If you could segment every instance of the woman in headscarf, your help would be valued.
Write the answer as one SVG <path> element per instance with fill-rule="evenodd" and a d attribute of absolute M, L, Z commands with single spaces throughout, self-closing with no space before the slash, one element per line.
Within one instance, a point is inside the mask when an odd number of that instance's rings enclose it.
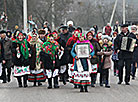
<path fill-rule="evenodd" d="M 74 83 L 75 85 L 79 85 L 80 87 L 80 92 L 83 92 L 85 88 L 85 92 L 88 92 L 87 86 L 91 85 L 90 76 L 89 71 L 90 73 L 91 65 L 90 60 L 94 54 L 93 46 L 92 45 L 89 41 L 90 40 L 85 40 L 85 35 L 82 33 L 78 34 L 78 36 L 79 40 L 75 43 L 71 51 L 71 55 L 72 55 L 74 59 L 75 57 L 74 72 Z M 84 45 L 86 46 L 83 46 Z"/>
<path fill-rule="evenodd" d="M 31 50 L 30 45 L 24 37 L 25 36 L 21 33 L 18 33 L 17 36 L 17 38 L 13 41 L 12 46 L 13 59 L 14 67 L 14 75 L 17 79 L 19 87 L 22 87 L 22 79 L 20 78 L 24 77 L 23 78 L 24 87 L 27 87 L 27 77 L 28 79 L 27 75 L 30 74 L 29 66 L 30 64 Z"/>
<path fill-rule="evenodd" d="M 40 59 L 44 65 L 44 67 L 46 70 L 46 74 L 48 78 L 48 85 L 49 83 L 48 89 L 51 89 L 52 87 L 52 78 L 54 78 L 54 88 L 59 88 L 58 83 L 58 78 L 59 68 L 59 64 L 58 51 L 60 54 L 59 47 L 59 43 L 54 40 L 53 34 L 49 34 L 47 38 L 47 41 L 42 45 L 43 49 L 43 51 L 41 51 L 40 55 Z"/>
<path fill-rule="evenodd" d="M 31 40 L 29 42 L 32 49 L 32 56 L 30 60 L 30 67 L 31 73 L 28 77 L 28 79 L 30 82 L 34 82 L 34 86 L 36 86 L 36 82 L 38 82 L 38 86 L 42 85 L 41 81 L 42 82 L 45 82 L 45 78 L 46 79 L 43 73 L 42 64 L 41 66 L 40 59 L 40 53 L 43 43 L 38 37 L 38 36 L 35 32 L 32 36 Z"/>

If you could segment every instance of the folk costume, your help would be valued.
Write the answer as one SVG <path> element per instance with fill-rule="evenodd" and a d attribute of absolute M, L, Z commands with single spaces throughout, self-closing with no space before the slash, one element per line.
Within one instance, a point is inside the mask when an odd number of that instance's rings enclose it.
<path fill-rule="evenodd" d="M 79 44 L 88 44 L 88 46 L 87 50 L 90 52 L 89 55 L 92 56 L 94 55 L 94 52 L 92 44 L 87 40 L 80 41 L 78 40 L 74 45 L 71 51 L 71 55 L 72 55 L 74 59 L 75 57 L 74 70 L 74 78 L 73 82 L 75 85 L 79 85 L 80 87 L 80 92 L 83 92 L 84 87 L 85 88 L 85 92 L 88 92 L 87 87 L 87 86 L 91 85 L 90 74 L 89 74 L 91 67 L 90 59 L 86 58 L 82 58 L 80 57 L 79 59 L 78 55 L 79 51 L 78 53 L 77 50 L 79 48 L 77 48 Z M 80 37 L 84 37 L 84 34 L 81 33 L 77 36 Z M 82 48 L 84 49 L 81 49 L 81 53 L 86 52 L 86 49 Z M 77 56 L 77 60 L 76 58 Z"/>
<path fill-rule="evenodd" d="M 32 49 L 32 55 L 30 61 L 30 70 L 31 74 L 28 75 L 28 81 L 33 82 L 34 82 L 34 86 L 36 86 L 36 82 L 38 82 L 38 86 L 43 85 L 39 82 L 45 82 L 46 78 L 43 72 L 44 71 L 41 64 L 40 63 L 40 54 L 43 43 L 40 39 L 39 39 L 37 34 L 34 34 L 31 36 L 36 38 L 33 40 L 33 37 L 29 42 Z"/>
<path fill-rule="evenodd" d="M 14 75 L 17 79 L 18 81 L 19 87 L 22 87 L 22 82 L 21 77 L 23 77 L 24 85 L 24 87 L 27 87 L 27 75 L 30 74 L 29 66 L 30 64 L 30 59 L 29 59 L 31 55 L 31 50 L 29 42 L 28 43 L 26 39 L 24 39 L 24 35 L 21 33 L 20 32 L 17 36 L 17 39 L 13 41 L 12 46 L 13 59 L 14 69 Z M 22 36 L 22 41 L 18 39 L 21 39 Z"/>
<path fill-rule="evenodd" d="M 48 82 L 49 86 L 48 89 L 51 89 L 52 87 L 52 78 L 54 78 L 54 88 L 59 88 L 58 84 L 58 80 L 59 66 L 59 60 L 58 55 L 59 43 L 55 41 L 54 40 L 53 35 L 51 34 L 50 35 L 49 34 L 47 38 L 47 42 L 46 42 L 42 45 L 43 49 L 43 51 L 41 51 L 40 55 L 40 60 L 43 62 L 44 66 L 45 70 L 46 68 L 46 74 L 48 78 Z M 52 37 L 52 42 L 51 40 Z"/>

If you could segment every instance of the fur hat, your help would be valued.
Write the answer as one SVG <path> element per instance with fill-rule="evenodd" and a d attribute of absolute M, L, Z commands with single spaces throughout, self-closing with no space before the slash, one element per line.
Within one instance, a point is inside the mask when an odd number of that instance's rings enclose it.
<path fill-rule="evenodd" d="M 39 29 L 38 32 L 38 34 L 45 34 L 45 30 L 41 29 Z"/>
<path fill-rule="evenodd" d="M 102 40 L 107 39 L 110 41 L 113 39 L 109 36 L 107 35 L 102 35 Z"/>
<path fill-rule="evenodd" d="M 1 30 L 0 33 L 1 34 L 5 33 L 6 35 L 6 31 L 5 30 Z"/>

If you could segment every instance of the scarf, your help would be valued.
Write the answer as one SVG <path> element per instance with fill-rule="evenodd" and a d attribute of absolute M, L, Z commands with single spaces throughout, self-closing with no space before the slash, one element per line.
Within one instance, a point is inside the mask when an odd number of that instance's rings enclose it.
<path fill-rule="evenodd" d="M 29 55 L 28 44 L 27 45 L 27 40 L 25 39 L 22 41 L 17 40 L 19 39 L 15 39 L 13 42 L 20 44 L 21 46 L 20 45 L 21 52 L 26 60 L 27 58 L 28 60 Z"/>

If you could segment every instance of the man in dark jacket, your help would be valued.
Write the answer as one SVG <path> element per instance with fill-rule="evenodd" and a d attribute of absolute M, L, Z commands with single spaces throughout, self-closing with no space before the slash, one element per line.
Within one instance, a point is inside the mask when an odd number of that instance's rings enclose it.
<path fill-rule="evenodd" d="M 118 54 L 119 59 L 118 63 L 119 67 L 118 65 L 119 69 L 119 80 L 118 84 L 121 84 L 123 81 L 123 67 L 125 66 L 126 71 L 124 72 L 126 72 L 125 75 L 125 81 L 126 85 L 131 85 L 129 84 L 130 78 L 131 66 L 131 62 L 133 54 L 134 53 L 126 50 L 123 50 L 121 49 L 122 43 L 121 44 L 123 37 L 126 37 L 136 39 L 136 37 L 132 32 L 131 34 L 128 30 L 128 25 L 125 24 L 121 26 L 121 34 L 119 34 L 115 40 L 115 42 L 114 46 L 115 50 Z"/>
<path fill-rule="evenodd" d="M 64 53 L 61 59 L 61 64 L 60 62 L 61 66 L 65 65 L 66 70 L 65 73 L 63 73 L 62 77 L 64 86 L 66 84 L 66 80 L 68 77 L 68 57 L 69 53 L 67 47 L 66 46 L 68 39 L 73 35 L 69 33 L 68 28 L 67 26 L 62 26 L 62 34 L 61 32 L 60 37 L 63 41 L 64 39 L 65 44 L 64 42 L 65 45 L 62 45 L 64 48 Z M 65 46 L 66 47 L 64 47 L 64 46 Z"/>
<path fill-rule="evenodd" d="M 2 41 L 4 51 L 2 63 L 3 69 L 2 68 L 2 73 L 3 83 L 6 83 L 6 78 L 9 83 L 11 79 L 11 77 L 10 79 L 11 75 L 11 68 L 13 64 L 12 63 L 12 52 L 11 51 L 12 41 L 10 40 L 11 39 L 6 36 L 6 32 L 4 32 L 0 34 Z M 6 75 L 6 67 L 7 69 L 7 78 Z"/>

